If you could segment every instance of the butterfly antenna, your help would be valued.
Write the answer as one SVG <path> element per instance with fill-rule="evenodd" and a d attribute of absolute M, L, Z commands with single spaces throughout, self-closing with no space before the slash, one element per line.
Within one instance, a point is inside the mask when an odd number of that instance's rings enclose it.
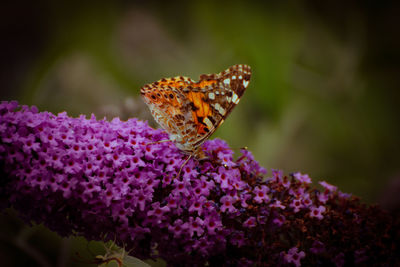
<path fill-rule="evenodd" d="M 176 177 L 176 178 L 180 177 L 180 175 L 184 166 L 185 166 L 190 159 L 190 158 L 194 155 L 190 154 L 183 164 L 181 166 L 177 176 Z"/>

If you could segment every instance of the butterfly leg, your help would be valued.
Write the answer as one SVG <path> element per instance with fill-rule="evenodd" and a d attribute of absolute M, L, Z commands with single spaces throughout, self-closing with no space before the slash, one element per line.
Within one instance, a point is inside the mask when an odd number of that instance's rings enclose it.
<path fill-rule="evenodd" d="M 172 140 L 168 139 L 164 140 L 162 140 L 148 143 L 145 145 L 150 145 L 162 143 L 167 142 L 172 142 Z"/>
<path fill-rule="evenodd" d="M 182 171 L 183 168 L 191 158 L 193 155 L 194 154 L 190 154 L 183 164 L 182 164 L 178 173 L 176 177 L 176 178 L 180 177 L 180 175 Z"/>

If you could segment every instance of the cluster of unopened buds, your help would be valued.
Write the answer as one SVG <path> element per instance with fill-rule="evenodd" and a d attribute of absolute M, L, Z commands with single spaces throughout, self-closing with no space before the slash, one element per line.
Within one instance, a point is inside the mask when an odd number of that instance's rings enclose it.
<path fill-rule="evenodd" d="M 98 240 L 103 236 L 130 251 L 131 255 L 143 259 L 159 257 L 171 265 L 203 266 L 207 264 L 213 266 L 267 266 L 284 265 L 293 266 L 328 265 L 339 266 L 376 264 L 390 266 L 399 264 L 398 221 L 377 207 L 363 205 L 356 198 L 341 192 L 334 186 L 321 181 L 322 191 L 312 188 L 310 176 L 299 173 L 284 175 L 281 171 L 273 170 L 268 174 L 255 160 L 249 150 L 243 150 L 235 160 L 232 151 L 223 140 L 206 141 L 202 147 L 209 159 L 201 161 L 191 159 L 181 168 L 186 158 L 171 142 L 158 142 L 169 138 L 165 132 L 151 128 L 144 122 L 134 119 L 122 121 L 117 118 L 111 121 L 97 120 L 94 116 L 73 118 L 64 113 L 56 115 L 46 112 L 39 112 L 35 107 L 21 106 L 16 102 L 1 102 L 0 107 L 0 143 L 1 185 L 0 190 L 1 208 L 13 207 L 27 221 L 42 223 L 62 236 L 81 235 L 90 240 Z"/>

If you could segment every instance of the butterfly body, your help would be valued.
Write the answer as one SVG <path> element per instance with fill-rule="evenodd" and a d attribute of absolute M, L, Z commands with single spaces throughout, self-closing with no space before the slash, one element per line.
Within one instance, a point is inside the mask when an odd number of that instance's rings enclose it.
<path fill-rule="evenodd" d="M 220 73 L 216 74 L 207 74 L 201 75 L 199 81 L 196 82 L 189 78 L 180 76 L 160 80 L 142 87 L 141 92 L 144 100 L 149 107 L 154 118 L 160 126 L 166 130 L 171 140 L 175 142 L 178 148 L 185 153 L 200 158 L 205 157 L 200 148 L 201 144 L 211 136 L 238 103 L 249 83 L 251 75 L 251 70 L 249 66 L 245 65 L 235 65 Z"/>

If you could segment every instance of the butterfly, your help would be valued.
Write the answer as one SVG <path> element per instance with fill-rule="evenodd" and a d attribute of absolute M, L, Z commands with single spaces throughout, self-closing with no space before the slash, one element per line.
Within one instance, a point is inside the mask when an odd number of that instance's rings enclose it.
<path fill-rule="evenodd" d="M 247 65 L 239 64 L 231 67 L 217 74 L 203 74 L 197 82 L 187 77 L 179 76 L 172 78 L 165 78 L 158 81 L 145 85 L 141 89 L 141 94 L 145 102 L 148 106 L 154 118 L 157 122 L 169 135 L 170 140 L 174 142 L 179 149 L 190 157 L 193 156 L 199 159 L 207 158 L 201 148 L 201 146 L 215 131 L 224 121 L 238 103 L 249 84 L 251 73 L 251 68 Z"/>

